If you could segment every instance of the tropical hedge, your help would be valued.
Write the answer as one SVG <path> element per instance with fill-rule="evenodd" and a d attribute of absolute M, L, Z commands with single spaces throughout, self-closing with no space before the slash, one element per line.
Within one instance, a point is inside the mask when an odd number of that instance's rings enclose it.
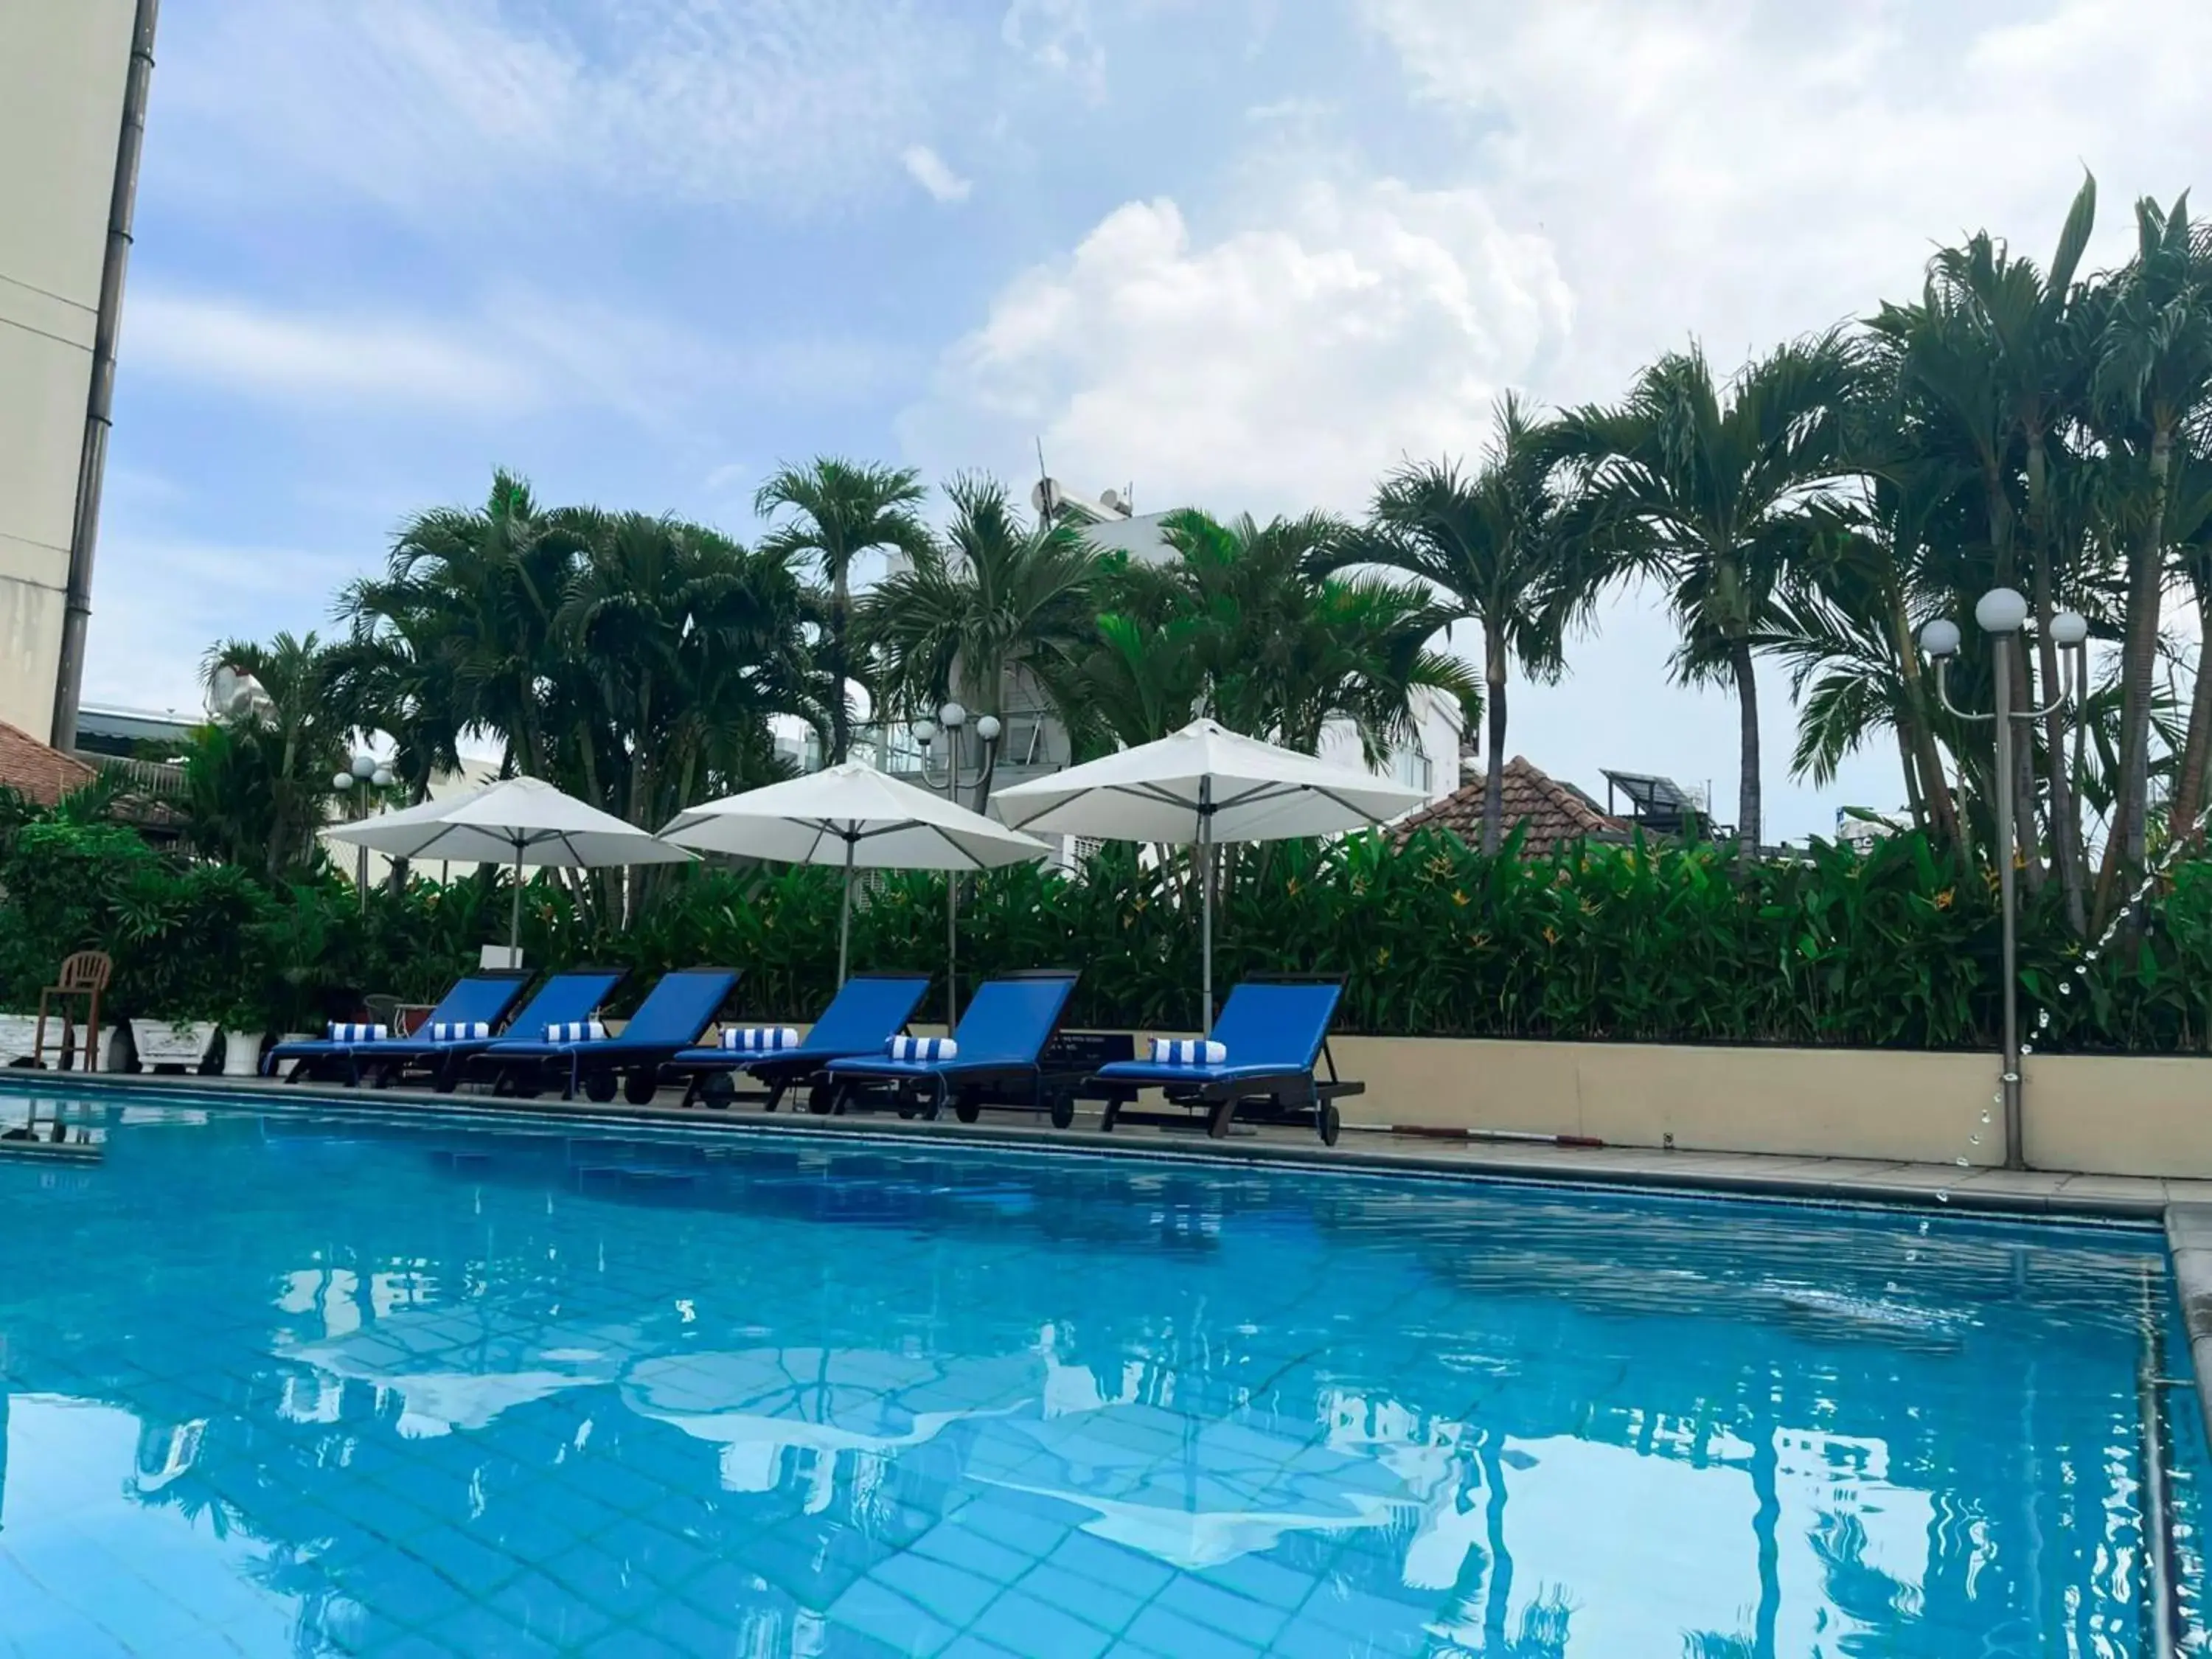
<path fill-rule="evenodd" d="M 1513 842 L 1489 858 L 1449 836 L 1422 835 L 1401 847 L 1380 836 L 1243 849 L 1227 861 L 1218 929 L 1217 983 L 1257 971 L 1340 971 L 1348 981 L 1342 1029 L 1378 1034 L 1634 1042 L 1986 1049 L 1996 1040 L 1999 941 L 1993 883 L 1905 835 L 1863 853 L 1817 842 L 1805 856 L 1744 866 L 1725 848 L 1630 846 L 1524 860 Z M 430 998 L 505 933 L 508 892 L 499 875 L 359 895 L 334 876 L 273 885 L 242 866 L 176 860 L 121 825 L 47 822 L 21 826 L 0 852 L 0 1003 L 26 1010 L 69 951 L 102 947 L 118 962 L 109 1006 L 120 1016 L 214 1019 L 235 1026 L 296 1029 L 351 1010 L 364 992 Z M 1066 963 L 1084 969 L 1075 1017 L 1085 1024 L 1159 1029 L 1194 1018 L 1200 940 L 1187 864 L 1109 846 L 1074 877 L 1026 866 L 964 883 L 961 909 L 962 979 L 1012 967 Z M 717 962 L 745 969 L 744 1013 L 804 1019 L 834 988 L 839 878 L 822 869 L 699 869 L 664 885 L 626 927 L 596 920 L 599 908 L 544 879 L 528 888 L 523 944 L 533 964 L 617 963 L 647 975 L 673 966 Z M 2031 1038 L 2042 1048 L 2195 1054 L 2212 1046 L 2212 862 L 2190 862 L 2170 873 L 2139 928 L 2094 955 L 2075 940 L 2054 892 L 2028 901 L 2022 924 L 2022 975 Z M 872 880 L 855 910 L 854 962 L 941 971 L 945 933 L 943 879 L 902 873 Z"/>

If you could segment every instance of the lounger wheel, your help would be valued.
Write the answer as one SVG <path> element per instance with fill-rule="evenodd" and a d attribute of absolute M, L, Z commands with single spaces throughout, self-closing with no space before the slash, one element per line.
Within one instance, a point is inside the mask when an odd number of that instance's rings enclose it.
<path fill-rule="evenodd" d="M 806 1099 L 806 1108 L 811 1115 L 831 1115 L 836 1108 L 836 1085 L 826 1082 L 810 1086 Z"/>
<path fill-rule="evenodd" d="M 981 1106 L 972 1097 L 963 1094 L 954 1100 L 954 1113 L 958 1121 L 964 1124 L 974 1124 L 980 1120 Z"/>
<path fill-rule="evenodd" d="M 1333 1103 L 1325 1103 L 1319 1109 L 1317 1115 L 1317 1128 L 1323 1145 L 1333 1147 L 1337 1144 L 1341 1132 L 1341 1120 L 1340 1109 Z"/>
<path fill-rule="evenodd" d="M 655 1069 L 648 1067 L 632 1071 L 623 1078 L 623 1091 L 625 1101 L 631 1105 L 641 1107 L 650 1105 L 657 1097 L 659 1086 L 658 1073 Z"/>
<path fill-rule="evenodd" d="M 727 1109 L 734 1098 L 735 1086 L 733 1080 L 726 1073 L 709 1073 L 696 1085 L 696 1095 L 701 1103 L 713 1109 Z"/>
<path fill-rule="evenodd" d="M 1073 1127 L 1075 1115 L 1075 1101 L 1072 1093 L 1060 1091 L 1053 1096 L 1049 1103 L 1049 1120 L 1054 1128 L 1065 1130 Z"/>
<path fill-rule="evenodd" d="M 583 1091 L 587 1099 L 595 1103 L 604 1104 L 611 1102 L 615 1095 L 617 1085 L 616 1076 L 611 1073 L 594 1072 L 587 1074 L 583 1080 Z"/>

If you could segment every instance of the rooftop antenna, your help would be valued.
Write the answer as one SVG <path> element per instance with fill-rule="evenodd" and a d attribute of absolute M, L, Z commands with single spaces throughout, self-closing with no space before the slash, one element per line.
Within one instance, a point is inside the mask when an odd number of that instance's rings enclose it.
<path fill-rule="evenodd" d="M 1046 525 L 1049 526 L 1053 519 L 1055 502 L 1054 483 L 1048 473 L 1040 434 L 1034 439 L 1039 467 L 1039 484 L 1033 498 Z"/>

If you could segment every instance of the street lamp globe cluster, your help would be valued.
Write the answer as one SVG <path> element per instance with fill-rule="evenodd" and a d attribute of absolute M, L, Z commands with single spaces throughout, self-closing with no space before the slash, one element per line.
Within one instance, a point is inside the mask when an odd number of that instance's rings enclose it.
<path fill-rule="evenodd" d="M 1925 623 L 1918 637 L 1922 650 L 1935 664 L 1938 697 L 1946 709 L 1962 720 L 1993 723 L 1995 741 L 1993 785 L 2002 935 L 2003 1054 L 2001 1078 L 2007 1168 L 2024 1168 L 2021 1059 L 2018 1028 L 2017 912 L 2014 817 L 2014 723 L 2031 723 L 2062 713 L 2086 693 L 2088 621 L 2078 612 L 2065 610 L 2051 617 L 2049 639 L 2071 659 L 2073 690 L 2069 696 L 2063 666 L 2051 702 L 2040 708 L 2013 709 L 2011 650 L 2030 617 L 2031 605 L 2016 589 L 1996 587 L 1982 595 L 1974 606 L 1975 622 L 1990 639 L 1992 652 L 1993 713 L 1970 713 L 1959 708 L 1949 695 L 1948 666 L 1961 648 L 1962 635 L 1955 622 L 1940 617 Z"/>
<path fill-rule="evenodd" d="M 358 784 L 367 784 L 380 789 L 389 787 L 393 781 L 393 774 L 372 754 L 362 750 L 352 756 L 349 767 L 332 775 L 331 782 L 333 788 L 341 793 L 350 791 Z"/>

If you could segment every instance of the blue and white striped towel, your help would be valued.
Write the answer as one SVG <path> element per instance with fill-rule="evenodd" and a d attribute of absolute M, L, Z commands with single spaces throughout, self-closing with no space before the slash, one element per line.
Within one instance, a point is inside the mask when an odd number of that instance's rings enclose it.
<path fill-rule="evenodd" d="M 332 1022 L 327 1027 L 328 1040 L 331 1042 L 349 1044 L 386 1041 L 389 1036 L 389 1027 L 383 1024 Z"/>
<path fill-rule="evenodd" d="M 888 1039 L 887 1048 L 888 1056 L 894 1060 L 927 1063 L 953 1060 L 957 1056 L 958 1049 L 957 1042 L 950 1037 L 916 1037 L 901 1035 Z"/>
<path fill-rule="evenodd" d="M 1152 1042 L 1152 1060 L 1154 1064 L 1170 1066 L 1219 1065 L 1226 1061 L 1225 1045 L 1211 1040 L 1176 1040 L 1155 1038 Z"/>
<path fill-rule="evenodd" d="M 434 1043 L 447 1043 L 465 1041 L 489 1039 L 492 1027 L 486 1022 L 431 1022 L 427 1030 L 428 1040 Z"/>
<path fill-rule="evenodd" d="M 603 1023 L 596 1020 L 549 1024 L 545 1029 L 545 1041 L 550 1043 L 568 1043 L 603 1041 L 607 1036 Z"/>
<path fill-rule="evenodd" d="M 723 1030 L 720 1037 L 720 1047 L 726 1050 L 746 1054 L 766 1054 L 796 1048 L 799 1046 L 799 1033 L 793 1028 L 738 1028 Z"/>

